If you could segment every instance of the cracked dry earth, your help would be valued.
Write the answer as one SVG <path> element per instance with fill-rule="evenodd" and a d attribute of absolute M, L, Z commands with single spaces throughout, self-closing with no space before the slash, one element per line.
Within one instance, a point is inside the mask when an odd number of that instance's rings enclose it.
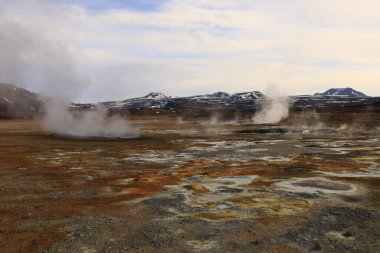
<path fill-rule="evenodd" d="M 106 252 L 354 252 L 380 252 L 380 131 L 339 130 L 331 129 L 313 130 L 306 135 L 300 130 L 284 127 L 285 131 L 265 131 L 269 126 L 239 125 L 209 126 L 193 124 L 177 124 L 169 118 L 134 119 L 140 130 L 140 137 L 132 139 L 106 140 L 99 139 L 87 140 L 58 138 L 45 133 L 33 121 L 0 121 L 0 252 L 81 252 L 85 253 Z M 258 132 L 248 130 L 264 128 Z"/>

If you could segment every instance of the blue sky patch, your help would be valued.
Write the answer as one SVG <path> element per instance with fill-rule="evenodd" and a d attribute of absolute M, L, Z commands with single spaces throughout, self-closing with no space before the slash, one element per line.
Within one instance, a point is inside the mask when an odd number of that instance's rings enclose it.
<path fill-rule="evenodd" d="M 160 9 L 160 7 L 168 0 L 94 0 L 90 1 L 86 0 L 69 0 L 70 2 L 78 4 L 92 11 L 101 11 L 111 9 L 124 9 L 143 12 L 147 12 L 156 11 Z"/>

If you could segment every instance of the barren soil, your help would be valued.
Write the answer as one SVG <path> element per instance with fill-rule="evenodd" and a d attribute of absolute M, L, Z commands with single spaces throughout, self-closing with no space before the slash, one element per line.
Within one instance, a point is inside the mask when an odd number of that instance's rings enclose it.
<path fill-rule="evenodd" d="M 177 122 L 175 118 L 160 116 L 142 116 L 133 118 L 133 122 L 140 130 L 140 136 L 132 139 L 70 139 L 47 134 L 35 121 L 0 120 L 0 252 L 82 252 L 86 253 L 105 252 L 333 252 L 380 252 L 380 131 L 375 129 L 368 130 L 328 128 L 305 130 L 284 126 L 264 126 L 245 124 L 221 124 L 217 125 Z"/>

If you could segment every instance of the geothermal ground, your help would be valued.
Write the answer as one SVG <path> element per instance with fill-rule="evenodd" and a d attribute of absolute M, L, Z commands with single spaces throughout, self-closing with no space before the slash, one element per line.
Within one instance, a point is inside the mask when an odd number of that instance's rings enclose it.
<path fill-rule="evenodd" d="M 307 130 L 286 126 L 235 124 L 202 125 L 189 122 L 178 124 L 176 119 L 163 116 L 136 116 L 132 121 L 140 130 L 140 137 L 128 139 L 69 139 L 47 134 L 34 121 L 0 120 L 0 252 L 81 252 L 85 253 L 106 252 L 354 252 L 380 252 L 380 130 L 326 128 Z"/>

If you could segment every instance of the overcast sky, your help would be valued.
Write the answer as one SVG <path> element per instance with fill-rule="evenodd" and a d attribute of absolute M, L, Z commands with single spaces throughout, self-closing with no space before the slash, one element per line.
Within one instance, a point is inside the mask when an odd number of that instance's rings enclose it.
<path fill-rule="evenodd" d="M 47 95 L 62 94 L 77 101 L 117 100 L 140 96 L 152 91 L 160 91 L 174 96 L 191 95 L 223 91 L 231 93 L 257 90 L 265 92 L 268 84 L 274 84 L 285 94 L 312 94 L 333 87 L 352 87 L 370 95 L 380 95 L 380 1 L 374 0 L 177 0 L 0 0 L 0 82 L 12 83 Z"/>

